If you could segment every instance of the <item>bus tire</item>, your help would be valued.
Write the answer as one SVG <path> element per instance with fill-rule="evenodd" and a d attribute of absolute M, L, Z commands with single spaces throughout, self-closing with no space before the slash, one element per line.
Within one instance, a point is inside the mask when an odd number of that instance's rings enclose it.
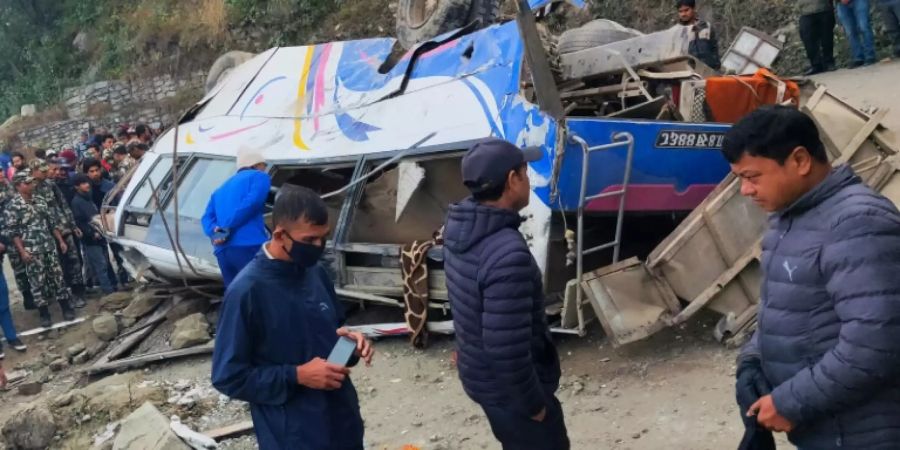
<path fill-rule="evenodd" d="M 219 83 L 223 81 L 232 70 L 257 55 L 253 53 L 241 51 L 229 51 L 218 58 L 212 65 L 209 71 L 205 84 L 205 89 L 206 93 L 211 92 Z"/>

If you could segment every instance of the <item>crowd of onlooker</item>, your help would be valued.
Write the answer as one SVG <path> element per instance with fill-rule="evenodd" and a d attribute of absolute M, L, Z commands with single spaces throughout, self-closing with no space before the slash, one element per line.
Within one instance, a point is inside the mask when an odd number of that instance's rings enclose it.
<path fill-rule="evenodd" d="M 810 64 L 809 75 L 835 70 L 836 66 L 834 55 L 834 29 L 838 18 L 846 34 L 851 54 L 850 69 L 878 62 L 875 44 L 875 35 L 871 21 L 871 0 L 798 0 L 801 15 L 799 25 L 799 30 Z M 892 41 L 892 56 L 900 59 L 900 0 L 874 0 L 881 13 L 887 33 Z"/>
<path fill-rule="evenodd" d="M 77 309 L 85 306 L 85 295 L 90 290 L 99 288 L 105 295 L 125 287 L 131 280 L 124 266 L 121 246 L 106 240 L 100 217 L 105 202 L 115 205 L 116 186 L 141 160 L 152 144 L 157 131 L 146 125 L 140 124 L 133 127 L 120 126 L 114 134 L 101 127 L 82 133 L 76 143 L 61 149 L 32 149 L 22 152 L 5 149 L 0 154 L 0 260 L 7 255 L 26 310 L 37 310 L 42 328 L 52 326 L 51 303 L 58 303 L 64 320 L 73 320 Z M 9 290 L 0 266 L 0 321 L 7 343 L 18 351 L 25 351 L 26 347 L 18 337 L 9 308 Z M 5 355 L 0 347 L 0 361 Z"/>

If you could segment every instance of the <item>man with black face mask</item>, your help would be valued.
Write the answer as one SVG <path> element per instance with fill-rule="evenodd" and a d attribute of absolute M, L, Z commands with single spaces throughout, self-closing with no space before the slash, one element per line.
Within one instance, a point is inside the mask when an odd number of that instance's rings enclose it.
<path fill-rule="evenodd" d="M 324 449 L 363 450 L 363 425 L 356 391 L 349 378 L 350 369 L 361 357 L 369 366 L 373 355 L 371 343 L 360 333 L 343 328 L 344 314 L 330 278 L 319 262 L 329 230 L 327 209 L 323 201 L 311 190 L 299 187 L 282 187 L 274 205 L 272 238 L 237 276 L 226 291 L 218 326 L 212 368 L 212 384 L 227 396 L 249 402 L 257 440 L 261 449 L 319 450 Z M 355 354 L 346 367 L 325 361 L 342 335 L 356 342 Z"/>

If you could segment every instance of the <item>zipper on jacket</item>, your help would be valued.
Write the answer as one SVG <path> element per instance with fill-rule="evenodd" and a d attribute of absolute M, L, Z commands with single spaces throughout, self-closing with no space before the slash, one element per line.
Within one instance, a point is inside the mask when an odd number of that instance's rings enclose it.
<path fill-rule="evenodd" d="M 771 256 L 766 267 L 766 274 L 772 274 L 771 268 L 774 258 L 781 243 L 792 227 L 793 217 L 787 222 L 787 226 L 783 232 L 779 232 L 779 237 L 772 250 L 771 251 Z M 759 331 L 762 321 L 763 313 L 765 309 L 761 303 L 757 316 L 757 328 Z M 760 360 L 762 363 L 763 347 L 763 340 L 761 336 L 757 341 L 757 349 L 760 355 Z M 768 280 L 765 281 L 764 288 L 767 297 L 769 292 L 768 284 Z"/>
<path fill-rule="evenodd" d="M 838 447 L 842 447 L 843 443 L 842 435 L 843 435 L 840 419 L 836 416 L 833 416 L 834 418 L 835 427 L 837 431 L 837 436 L 835 440 L 835 445 Z"/>

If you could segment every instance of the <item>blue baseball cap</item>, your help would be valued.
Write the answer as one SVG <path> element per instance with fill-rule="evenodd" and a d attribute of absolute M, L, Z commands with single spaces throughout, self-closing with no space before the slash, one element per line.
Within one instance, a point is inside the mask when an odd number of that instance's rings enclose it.
<path fill-rule="evenodd" d="M 523 164 L 540 160 L 545 156 L 540 147 L 527 147 L 522 149 L 505 140 L 494 138 L 490 138 L 474 144 L 463 157 L 461 167 L 463 182 L 468 189 L 474 194 L 491 190 L 503 186 L 506 182 L 509 172 L 519 167 Z"/>

